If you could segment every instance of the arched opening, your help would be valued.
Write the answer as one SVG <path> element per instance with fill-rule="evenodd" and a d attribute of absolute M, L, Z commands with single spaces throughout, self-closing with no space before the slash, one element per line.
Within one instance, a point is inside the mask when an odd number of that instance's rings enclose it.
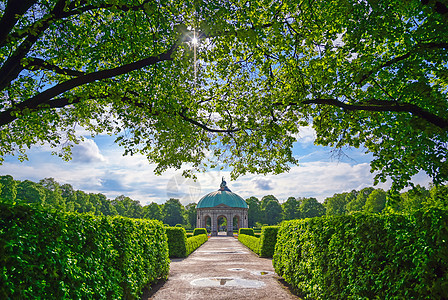
<path fill-rule="evenodd" d="M 227 218 L 224 216 L 222 215 L 218 217 L 217 221 L 218 229 L 218 233 L 221 232 L 227 232 Z"/>
<path fill-rule="evenodd" d="M 238 233 L 239 229 L 240 227 L 241 229 L 241 223 L 240 223 L 241 221 L 239 216 L 237 215 L 236 214 L 233 218 L 233 232 L 234 232 Z"/>
<path fill-rule="evenodd" d="M 211 231 L 211 217 L 207 215 L 207 216 L 204 217 L 204 221 L 205 227 L 208 233 L 212 232 Z"/>

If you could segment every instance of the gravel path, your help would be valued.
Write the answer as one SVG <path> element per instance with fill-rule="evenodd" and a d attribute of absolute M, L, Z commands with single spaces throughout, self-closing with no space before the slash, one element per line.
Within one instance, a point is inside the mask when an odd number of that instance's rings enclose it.
<path fill-rule="evenodd" d="M 194 299 L 270 299 L 301 299 L 291 293 L 287 286 L 283 284 L 281 278 L 273 272 L 272 259 L 260 258 L 243 245 L 235 237 L 212 237 L 204 244 L 188 257 L 184 259 L 172 259 L 170 266 L 170 272 L 168 280 L 159 286 L 155 286 L 151 292 L 143 295 L 142 300 L 151 299 L 159 300 Z"/>

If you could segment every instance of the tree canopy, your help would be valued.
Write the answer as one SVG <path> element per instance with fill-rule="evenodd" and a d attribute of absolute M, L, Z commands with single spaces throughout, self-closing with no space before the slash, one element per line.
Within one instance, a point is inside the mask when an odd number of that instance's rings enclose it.
<path fill-rule="evenodd" d="M 438 183 L 447 182 L 448 74 L 448 8 L 444 1 L 391 0 L 367 1 L 287 1 L 264 0 L 255 1 L 105 0 L 12 0 L 0 2 L 0 157 L 17 153 L 21 159 L 31 145 L 45 143 L 55 147 L 58 154 L 68 159 L 71 145 L 80 141 L 75 129 L 82 127 L 94 135 L 105 132 L 118 135 L 116 142 L 123 147 L 125 154 L 141 153 L 157 166 L 156 173 L 186 163 L 194 169 L 202 169 L 220 164 L 230 166 L 234 177 L 250 172 L 281 173 L 297 162 L 291 150 L 303 126 L 312 125 L 317 135 L 315 143 L 341 149 L 346 146 L 362 147 L 374 157 L 371 166 L 376 182 L 392 178 L 396 189 L 408 184 L 412 176 L 423 170 Z M 193 37 L 200 41 L 193 44 Z"/>

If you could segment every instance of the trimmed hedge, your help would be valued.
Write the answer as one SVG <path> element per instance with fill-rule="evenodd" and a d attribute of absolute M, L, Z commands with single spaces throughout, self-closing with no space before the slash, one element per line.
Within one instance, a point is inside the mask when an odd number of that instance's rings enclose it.
<path fill-rule="evenodd" d="M 262 228 L 262 231 L 260 238 L 257 235 L 253 236 L 242 234 L 240 228 L 240 233 L 238 236 L 238 240 L 250 249 L 255 253 L 262 257 L 271 257 L 273 256 L 277 238 L 277 233 L 279 229 L 279 226 L 266 226 Z"/>
<path fill-rule="evenodd" d="M 255 253 L 258 254 L 259 254 L 260 243 L 260 239 L 256 237 L 244 234 L 239 233 L 238 236 L 238 241 L 239 241 L 246 246 Z"/>
<path fill-rule="evenodd" d="M 207 232 L 205 228 L 195 228 L 193 232 L 193 235 L 196 236 L 202 234 L 208 235 L 207 234 Z"/>
<path fill-rule="evenodd" d="M 205 234 L 201 234 L 192 237 L 187 240 L 186 245 L 187 253 L 186 251 L 186 256 L 190 255 L 190 254 L 207 241 L 208 241 L 208 236 Z"/>
<path fill-rule="evenodd" d="M 174 258 L 181 258 L 186 257 L 201 245 L 206 242 L 208 238 L 206 234 L 196 235 L 198 236 L 192 236 L 187 239 L 186 232 L 184 228 L 176 227 L 165 227 L 168 240 L 169 257 Z"/>
<path fill-rule="evenodd" d="M 262 231 L 260 239 L 259 255 L 262 257 L 273 257 L 274 252 L 277 239 L 277 235 L 279 228 L 279 226 L 266 226 L 262 228 Z"/>
<path fill-rule="evenodd" d="M 143 287 L 160 279 L 166 279 L 169 271 L 168 247 L 163 223 L 153 220 L 138 220 L 119 217 L 104 217 L 82 214 L 54 212 L 26 205 L 11 205 L 0 203 L 0 299 L 90 299 L 94 298 L 109 299 L 126 299 L 139 298 Z"/>
<path fill-rule="evenodd" d="M 385 215 L 358 214 L 347 216 L 339 216 L 288 221 L 282 223 L 278 234 L 273 263 L 276 272 L 308 299 L 444 299 L 448 293 L 448 211 L 432 208 L 418 211 L 410 215 L 401 215 L 395 214 Z"/>
<path fill-rule="evenodd" d="M 166 227 L 166 233 L 168 241 L 169 255 L 170 258 L 176 257 L 180 258 L 181 257 L 186 257 L 187 250 L 186 247 L 187 238 L 186 237 L 186 232 L 184 228 L 180 227 Z"/>
<path fill-rule="evenodd" d="M 242 234 L 252 236 L 254 236 L 254 230 L 251 228 L 240 228 L 238 234 Z"/>

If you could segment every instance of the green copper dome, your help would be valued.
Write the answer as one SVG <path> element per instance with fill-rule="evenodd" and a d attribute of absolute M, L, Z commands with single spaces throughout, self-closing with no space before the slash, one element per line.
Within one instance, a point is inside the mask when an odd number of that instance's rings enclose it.
<path fill-rule="evenodd" d="M 219 190 L 208 194 L 201 198 L 198 203 L 196 208 L 210 208 L 215 207 L 221 204 L 231 207 L 236 208 L 248 208 L 247 204 L 243 198 L 232 192 L 230 190 L 226 185 L 226 183 L 223 179 Z"/>

